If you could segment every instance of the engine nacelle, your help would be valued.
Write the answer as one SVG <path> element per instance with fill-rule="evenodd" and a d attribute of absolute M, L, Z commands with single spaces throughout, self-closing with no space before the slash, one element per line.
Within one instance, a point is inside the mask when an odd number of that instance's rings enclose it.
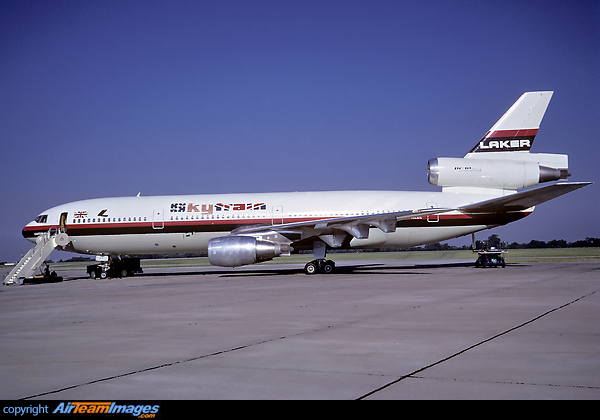
<path fill-rule="evenodd" d="M 539 165 L 536 161 L 526 161 L 459 158 L 436 158 L 428 161 L 428 179 L 431 184 L 443 187 L 470 187 L 515 190 L 534 186 L 539 183 L 564 179 L 568 174 L 563 170 Z"/>
<path fill-rule="evenodd" d="M 218 237 L 208 241 L 208 257 L 211 265 L 229 267 L 236 267 L 269 260 L 285 252 L 289 252 L 289 245 L 276 243 L 259 239 L 249 236 L 237 236 Z"/>

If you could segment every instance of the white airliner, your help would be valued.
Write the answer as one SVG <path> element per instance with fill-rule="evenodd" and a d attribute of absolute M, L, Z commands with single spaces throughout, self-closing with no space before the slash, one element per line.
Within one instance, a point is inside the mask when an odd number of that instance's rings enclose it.
<path fill-rule="evenodd" d="M 532 154 L 530 150 L 553 91 L 524 93 L 473 148 L 463 158 L 435 158 L 428 162 L 429 183 L 443 188 L 439 192 L 353 191 L 231 194 L 104 198 L 72 202 L 45 210 L 22 230 L 24 237 L 38 245 L 40 257 L 31 256 L 30 260 L 39 259 L 55 248 L 77 253 L 104 256 L 143 254 L 207 252 L 212 265 L 234 267 L 260 262 L 303 250 L 313 250 L 315 259 L 306 264 L 305 273 L 332 272 L 335 263 L 325 259 L 327 250 L 368 248 L 375 249 L 403 248 L 446 240 L 506 224 L 524 218 L 534 210 L 534 206 L 589 184 L 568 182 L 568 156 L 556 154 Z M 526 189 L 549 181 L 559 181 L 537 189 Z M 4 283 L 13 282 L 20 275 L 12 273 Z"/>

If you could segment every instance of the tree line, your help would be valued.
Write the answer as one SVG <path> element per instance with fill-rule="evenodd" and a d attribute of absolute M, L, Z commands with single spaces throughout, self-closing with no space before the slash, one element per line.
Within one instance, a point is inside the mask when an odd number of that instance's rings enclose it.
<path fill-rule="evenodd" d="M 528 243 L 521 244 L 514 242 L 508 245 L 508 249 L 516 249 L 539 248 L 575 248 L 596 247 L 600 247 L 600 238 L 587 237 L 583 240 L 579 240 L 574 242 L 568 242 L 562 239 L 557 240 L 555 239 L 547 242 L 536 240 L 532 240 Z"/>
<path fill-rule="evenodd" d="M 539 240 L 532 240 L 527 243 L 522 243 L 514 242 L 510 243 L 503 241 L 495 234 L 482 241 L 480 240 L 475 240 L 475 249 L 484 249 L 494 247 L 500 249 L 528 249 L 561 248 L 577 248 L 600 247 L 600 238 L 587 237 L 583 240 L 578 240 L 573 242 L 569 242 L 563 239 L 554 239 L 547 242 Z M 411 248 L 411 250 L 424 250 L 428 251 L 435 250 L 466 250 L 473 249 L 473 245 L 455 246 L 451 246 L 447 244 L 442 244 L 438 242 L 420 247 Z"/>

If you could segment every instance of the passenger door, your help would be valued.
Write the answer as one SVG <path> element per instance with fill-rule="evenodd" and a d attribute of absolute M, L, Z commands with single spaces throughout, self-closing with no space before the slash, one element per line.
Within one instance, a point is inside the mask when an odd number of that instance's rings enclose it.
<path fill-rule="evenodd" d="M 153 212 L 153 216 L 152 225 L 153 229 L 163 229 L 164 227 L 164 210 L 154 210 Z"/>

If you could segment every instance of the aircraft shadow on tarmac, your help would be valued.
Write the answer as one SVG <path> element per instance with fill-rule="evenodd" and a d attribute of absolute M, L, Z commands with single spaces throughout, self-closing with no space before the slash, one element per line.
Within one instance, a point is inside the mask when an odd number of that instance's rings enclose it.
<path fill-rule="evenodd" d="M 316 274 L 308 277 L 328 277 L 346 275 L 374 274 L 379 275 L 415 275 L 430 274 L 434 270 L 453 268 L 471 268 L 479 270 L 472 262 L 450 262 L 446 263 L 426 263 L 409 265 L 405 264 L 373 263 L 345 265 L 338 265 L 331 274 Z M 135 274 L 133 278 L 156 277 L 170 277 L 214 275 L 225 278 L 280 276 L 286 276 L 305 275 L 303 267 L 295 265 L 275 265 L 273 266 L 262 266 L 246 267 L 242 270 L 230 269 L 216 270 L 212 268 L 199 267 L 195 269 L 191 267 L 185 270 L 161 271 L 156 272 L 151 268 L 146 268 L 144 273 Z M 86 276 L 64 277 L 64 281 L 90 279 Z M 513 267 L 524 265 L 520 264 L 506 264 Z M 484 270 L 494 270 L 494 268 L 488 268 Z"/>
<path fill-rule="evenodd" d="M 418 274 L 430 274 L 421 270 L 430 270 L 447 268 L 468 267 L 474 267 L 473 262 L 451 262 L 453 263 L 429 264 L 401 265 L 394 265 L 379 263 L 375 263 L 348 265 L 338 265 L 332 273 L 328 274 L 316 274 L 313 276 L 323 276 L 327 277 L 354 274 L 375 274 L 388 275 L 409 274 L 413 275 Z M 179 276 L 184 275 L 188 276 L 199 275 L 217 275 L 221 277 L 250 277 L 271 276 L 275 275 L 279 276 L 304 274 L 303 267 L 292 266 L 288 267 L 279 266 L 267 267 L 258 267 L 246 268 L 242 271 L 226 270 L 188 271 L 184 272 L 169 272 L 155 273 L 147 272 L 135 276 Z"/>
<path fill-rule="evenodd" d="M 388 275 L 409 274 L 413 275 L 418 274 L 431 274 L 431 271 L 425 272 L 420 270 L 431 270 L 451 268 L 472 268 L 478 270 L 501 270 L 501 267 L 477 268 L 473 262 L 466 262 L 429 263 L 413 264 L 403 264 L 397 265 L 381 263 L 373 263 L 349 265 L 337 265 L 334 271 L 329 274 L 318 273 L 314 276 L 330 276 L 354 274 L 375 274 Z M 289 275 L 304 274 L 304 269 L 296 267 L 284 268 L 286 267 L 260 268 L 259 269 L 236 272 L 232 271 L 213 271 L 200 274 L 219 274 L 223 277 L 234 277 L 275 275 Z M 524 267 L 530 265 L 521 263 L 507 263 L 506 267 Z"/>

